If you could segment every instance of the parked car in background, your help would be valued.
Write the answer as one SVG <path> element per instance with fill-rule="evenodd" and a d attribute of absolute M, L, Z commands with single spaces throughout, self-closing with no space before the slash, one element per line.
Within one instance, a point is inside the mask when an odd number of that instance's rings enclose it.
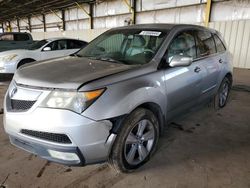
<path fill-rule="evenodd" d="M 11 143 L 25 150 L 36 154 L 48 160 L 68 165 L 82 165 L 102 162 L 108 160 L 115 169 L 124 172 L 129 172 L 140 167 L 149 160 L 156 149 L 158 139 L 164 127 L 175 118 L 187 112 L 198 105 L 205 104 L 212 100 L 217 108 L 221 108 L 226 105 L 232 83 L 232 61 L 231 56 L 225 45 L 221 36 L 217 31 L 194 25 L 158 24 L 150 24 L 146 25 L 136 25 L 111 29 L 98 37 L 73 56 L 43 62 L 36 64 L 26 65 L 17 70 L 6 94 L 4 102 L 4 123 L 5 131 L 9 134 Z"/>
<path fill-rule="evenodd" d="M 9 33 L 4 33 L 0 34 L 0 52 L 15 49 L 26 49 L 34 42 L 31 34 L 30 33 L 12 32 L 7 32 Z"/>
<path fill-rule="evenodd" d="M 35 61 L 48 60 L 46 59 L 56 58 L 60 57 L 67 56 L 76 52 L 87 45 L 87 42 L 79 40 L 74 39 L 60 38 L 55 38 L 53 39 L 47 39 L 36 42 L 30 46 L 27 50 L 12 50 L 4 52 L 0 52 L 0 73 L 13 73 L 17 70 L 16 69 L 25 64 L 30 63 Z"/>

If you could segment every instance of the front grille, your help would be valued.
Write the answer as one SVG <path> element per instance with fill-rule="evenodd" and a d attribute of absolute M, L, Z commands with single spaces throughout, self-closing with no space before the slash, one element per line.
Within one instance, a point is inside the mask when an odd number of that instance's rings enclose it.
<path fill-rule="evenodd" d="M 70 144 L 72 143 L 68 136 L 64 134 L 51 133 L 45 132 L 36 131 L 24 129 L 22 129 L 21 132 L 23 134 L 37 138 L 49 141 L 55 142 L 57 143 Z"/>
<path fill-rule="evenodd" d="M 11 106 L 12 110 L 18 111 L 22 110 L 20 111 L 25 111 L 30 109 L 34 104 L 36 101 L 19 100 L 17 100 L 11 99 Z"/>

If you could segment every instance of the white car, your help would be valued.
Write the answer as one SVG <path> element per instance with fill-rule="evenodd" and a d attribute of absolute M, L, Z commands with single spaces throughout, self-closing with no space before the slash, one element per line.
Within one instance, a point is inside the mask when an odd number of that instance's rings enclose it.
<path fill-rule="evenodd" d="M 27 63 L 55 58 L 71 55 L 87 45 L 87 42 L 74 39 L 60 38 L 52 38 L 54 39 L 49 39 L 43 40 L 36 42 L 29 47 L 31 48 L 24 50 L 13 50 L 2 52 L 0 54 L 0 73 L 15 73 L 16 69 L 23 65 Z"/>

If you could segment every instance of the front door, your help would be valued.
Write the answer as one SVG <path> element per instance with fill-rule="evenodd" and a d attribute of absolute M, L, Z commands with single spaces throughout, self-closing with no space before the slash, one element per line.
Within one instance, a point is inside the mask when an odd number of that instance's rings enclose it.
<path fill-rule="evenodd" d="M 75 52 L 77 50 L 72 49 L 68 49 L 67 44 L 67 40 L 57 40 L 50 43 L 46 46 L 43 49 L 41 55 L 41 60 L 43 60 L 55 58 L 66 56 L 67 56 Z M 47 51 L 45 51 L 46 47 L 50 47 L 51 50 Z"/>
<path fill-rule="evenodd" d="M 167 100 L 167 106 L 168 116 L 171 117 L 183 110 L 187 109 L 196 104 L 200 96 L 201 92 L 201 85 L 205 72 L 204 68 L 200 64 L 199 62 L 193 62 L 190 66 L 182 67 L 177 67 L 169 68 L 165 70 L 164 81 L 166 86 Z M 165 56 L 168 62 L 170 62 L 172 58 L 176 55 L 187 56 L 191 57 L 195 59 L 196 57 L 196 50 L 195 39 L 192 31 L 184 31 L 177 35 L 170 44 L 168 48 L 167 53 Z"/>

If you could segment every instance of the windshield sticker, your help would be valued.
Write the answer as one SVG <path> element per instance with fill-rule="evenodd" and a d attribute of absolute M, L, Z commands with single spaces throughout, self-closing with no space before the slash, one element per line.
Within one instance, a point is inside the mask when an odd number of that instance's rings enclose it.
<path fill-rule="evenodd" d="M 154 36 L 158 36 L 156 37 L 160 36 L 161 32 L 155 31 L 142 31 L 138 34 L 141 35 Z"/>

